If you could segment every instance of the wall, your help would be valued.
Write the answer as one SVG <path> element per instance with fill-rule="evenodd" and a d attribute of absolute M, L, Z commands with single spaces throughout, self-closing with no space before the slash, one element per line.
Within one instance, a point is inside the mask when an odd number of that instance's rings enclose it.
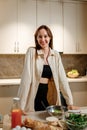
<path fill-rule="evenodd" d="M 25 55 L 17 55 L 19 54 L 15 55 L 2 55 L 1 53 L 0 58 L 0 79 L 5 78 L 20 78 L 22 73 L 24 62 Z M 87 55 L 69 55 L 61 54 L 62 61 L 66 72 L 72 69 L 78 69 L 78 70 L 80 73 L 80 75 L 85 75 L 85 69 L 87 66 Z"/>

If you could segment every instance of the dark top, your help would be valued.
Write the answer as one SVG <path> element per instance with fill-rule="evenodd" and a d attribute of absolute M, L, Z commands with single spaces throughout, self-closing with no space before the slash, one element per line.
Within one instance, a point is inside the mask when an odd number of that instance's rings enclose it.
<path fill-rule="evenodd" d="M 51 69 L 49 65 L 44 65 L 43 68 L 42 76 L 41 77 L 45 78 L 49 78 L 50 79 L 52 75 L 52 73 Z"/>
<path fill-rule="evenodd" d="M 49 104 L 47 100 L 48 84 L 46 84 L 40 83 L 38 87 L 38 90 L 35 98 L 35 102 L 34 105 L 35 111 L 38 111 L 45 110 L 48 105 L 49 107 Z M 43 68 L 42 76 L 41 77 L 45 78 L 49 78 L 50 79 L 52 75 L 52 73 L 51 69 L 49 65 L 44 65 Z"/>

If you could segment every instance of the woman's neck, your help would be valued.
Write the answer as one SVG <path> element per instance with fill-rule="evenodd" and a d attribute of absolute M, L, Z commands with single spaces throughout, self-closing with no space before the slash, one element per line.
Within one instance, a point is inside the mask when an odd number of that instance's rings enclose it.
<path fill-rule="evenodd" d="M 50 48 L 48 47 L 43 49 L 44 55 L 48 55 L 50 50 Z"/>
<path fill-rule="evenodd" d="M 47 64 L 48 64 L 48 59 L 50 48 L 45 48 L 44 50 L 43 48 L 44 56 L 44 63 Z"/>

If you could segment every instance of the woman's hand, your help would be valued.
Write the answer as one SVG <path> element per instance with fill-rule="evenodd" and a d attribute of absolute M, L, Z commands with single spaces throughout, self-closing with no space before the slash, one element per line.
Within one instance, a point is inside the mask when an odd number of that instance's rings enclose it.
<path fill-rule="evenodd" d="M 22 115 L 26 116 L 27 115 L 30 113 L 27 113 L 23 110 L 21 110 Z M 31 111 L 29 112 L 33 112 L 35 111 Z"/>
<path fill-rule="evenodd" d="M 72 105 L 68 105 L 67 109 L 68 107 L 68 110 L 76 110 L 80 109 L 80 107 Z"/>

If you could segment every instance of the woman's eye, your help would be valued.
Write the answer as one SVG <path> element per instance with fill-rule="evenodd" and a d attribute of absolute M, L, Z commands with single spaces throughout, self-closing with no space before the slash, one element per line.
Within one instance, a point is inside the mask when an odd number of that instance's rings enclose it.
<path fill-rule="evenodd" d="M 42 39 L 43 38 L 47 38 L 48 36 L 49 35 L 45 35 L 43 36 L 39 35 L 38 38 Z"/>
<path fill-rule="evenodd" d="M 42 38 L 43 37 L 39 35 L 38 38 Z"/>
<path fill-rule="evenodd" d="M 44 38 L 47 38 L 49 36 L 45 35 Z"/>

